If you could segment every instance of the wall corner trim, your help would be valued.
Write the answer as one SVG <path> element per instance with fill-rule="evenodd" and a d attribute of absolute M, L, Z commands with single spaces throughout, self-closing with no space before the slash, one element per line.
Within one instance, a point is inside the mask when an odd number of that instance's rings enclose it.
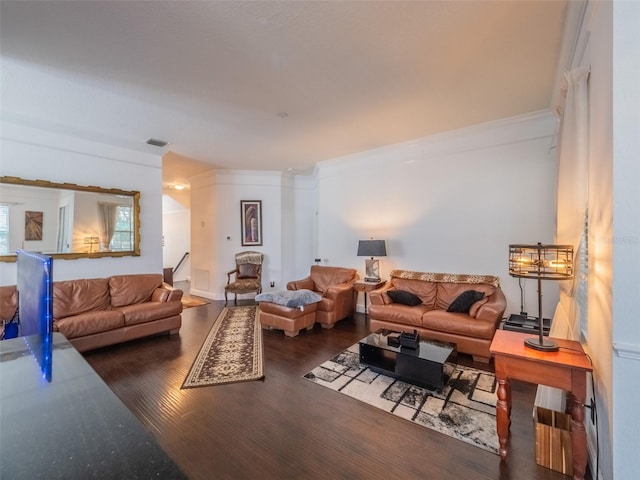
<path fill-rule="evenodd" d="M 624 343 L 614 342 L 613 344 L 613 348 L 617 356 L 623 358 L 627 358 L 640 361 L 640 345 Z"/>

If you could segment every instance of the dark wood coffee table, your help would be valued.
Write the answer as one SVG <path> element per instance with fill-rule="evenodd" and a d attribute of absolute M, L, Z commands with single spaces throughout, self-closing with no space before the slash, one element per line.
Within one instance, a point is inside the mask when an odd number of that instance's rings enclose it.
<path fill-rule="evenodd" d="M 388 342 L 389 335 L 398 334 L 389 330 L 379 330 L 359 341 L 360 363 L 379 373 L 430 389 L 442 389 L 448 382 L 457 362 L 457 352 L 454 344 L 424 339 L 421 338 L 418 349 L 390 346 Z"/>

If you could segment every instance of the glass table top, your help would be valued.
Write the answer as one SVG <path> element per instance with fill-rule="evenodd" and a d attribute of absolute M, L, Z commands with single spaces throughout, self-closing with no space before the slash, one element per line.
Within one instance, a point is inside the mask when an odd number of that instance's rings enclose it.
<path fill-rule="evenodd" d="M 445 363 L 456 349 L 455 344 L 420 338 L 419 346 L 416 350 L 405 347 L 396 347 L 388 344 L 389 335 L 397 334 L 399 332 L 393 332 L 389 330 L 382 329 L 370 334 L 358 343 L 378 347 L 390 351 L 407 355 L 415 356 L 422 359 L 440 363 Z"/>

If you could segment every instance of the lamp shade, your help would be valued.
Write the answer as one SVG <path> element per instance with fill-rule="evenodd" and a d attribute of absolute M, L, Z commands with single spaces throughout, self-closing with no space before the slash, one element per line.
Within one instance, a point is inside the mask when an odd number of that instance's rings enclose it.
<path fill-rule="evenodd" d="M 383 240 L 360 240 L 358 246 L 357 256 L 378 257 L 385 256 L 387 255 L 385 241 Z"/>
<path fill-rule="evenodd" d="M 524 343 L 526 347 L 539 351 L 554 352 L 559 350 L 558 344 L 552 340 L 544 338 L 542 310 L 542 280 L 565 280 L 573 278 L 573 245 L 553 245 L 538 243 L 534 244 L 517 244 L 509 245 L 509 275 L 516 277 L 537 279 L 538 287 L 538 338 L 525 338 Z"/>
<path fill-rule="evenodd" d="M 547 279 L 556 280 L 564 280 L 573 278 L 573 245 L 554 245 L 537 243 L 539 244 L 517 244 L 509 245 L 509 274 L 514 277 Z"/>

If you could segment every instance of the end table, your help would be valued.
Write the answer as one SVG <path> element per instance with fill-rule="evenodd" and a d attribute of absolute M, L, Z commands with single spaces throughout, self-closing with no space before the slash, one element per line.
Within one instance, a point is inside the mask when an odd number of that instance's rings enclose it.
<path fill-rule="evenodd" d="M 369 318 L 368 317 L 367 296 L 368 293 L 382 286 L 386 283 L 386 280 L 374 281 L 365 281 L 361 280 L 354 283 L 354 289 L 356 293 L 356 303 L 357 301 L 357 296 L 358 292 L 363 292 L 364 296 L 364 307 L 365 319 Z"/>
<path fill-rule="evenodd" d="M 566 410 L 572 417 L 571 430 L 574 480 L 583 480 L 587 462 L 587 446 L 584 422 L 584 405 L 586 398 L 586 372 L 592 372 L 591 364 L 580 343 L 576 341 L 553 338 L 560 348 L 558 352 L 545 352 L 527 348 L 524 344 L 524 340 L 532 335 L 503 330 L 497 330 L 493 339 L 490 350 L 494 357 L 496 377 L 498 384 L 496 411 L 500 458 L 505 461 L 507 454 L 507 441 L 509 433 L 512 396 L 511 391 L 511 383 L 512 379 L 559 388 L 567 391 Z"/>

